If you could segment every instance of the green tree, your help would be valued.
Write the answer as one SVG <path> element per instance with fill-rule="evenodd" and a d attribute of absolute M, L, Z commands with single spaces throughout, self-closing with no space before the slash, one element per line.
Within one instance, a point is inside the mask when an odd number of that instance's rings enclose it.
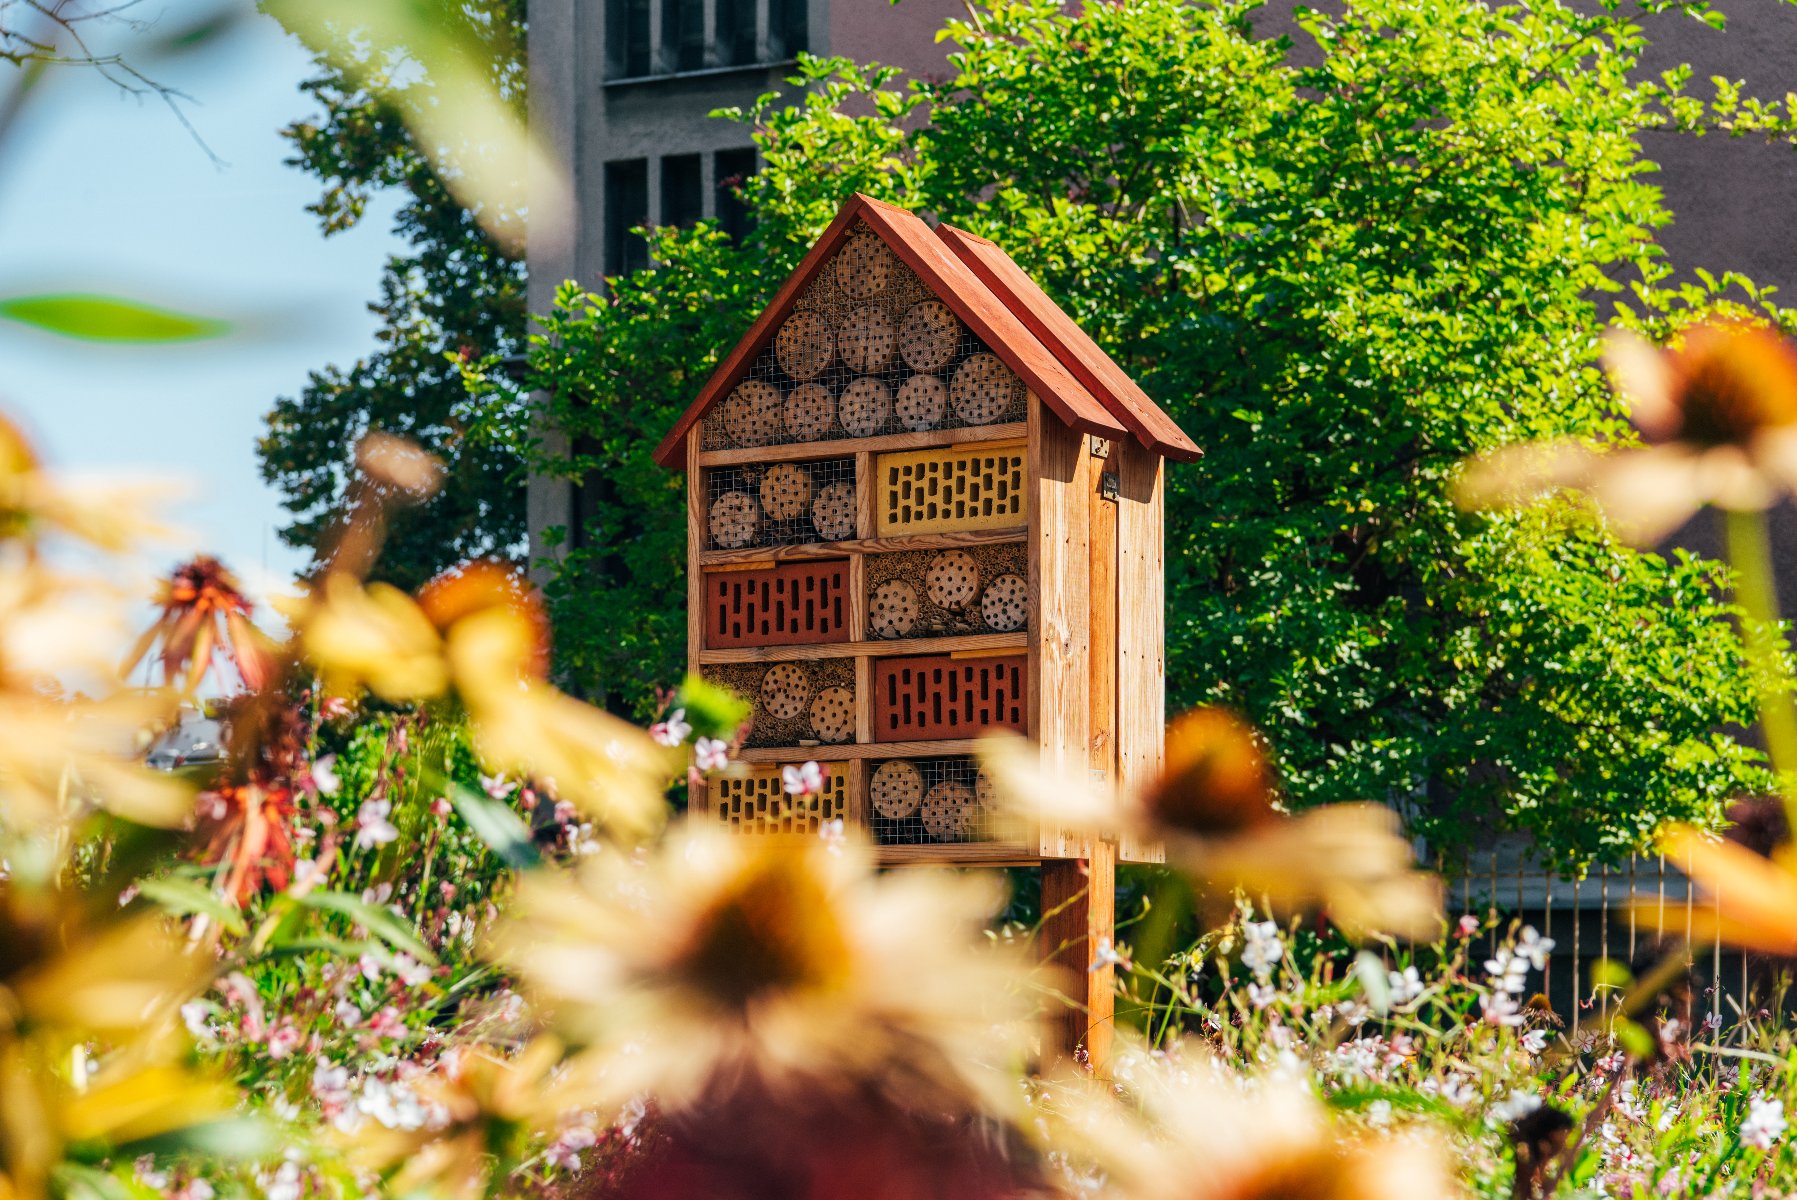
<path fill-rule="evenodd" d="M 461 410 L 466 401 L 458 359 L 514 354 L 522 345 L 525 322 L 524 263 L 450 195 L 432 161 L 420 152 L 406 121 L 408 107 L 433 103 L 430 75 L 408 70 L 404 61 L 353 73 L 321 54 L 318 75 L 302 86 L 322 111 L 283 130 L 296 152 L 289 162 L 319 179 L 324 190 L 313 210 L 327 236 L 357 225 L 376 194 L 395 188 L 403 198 L 394 226 L 409 248 L 386 262 L 379 300 L 370 306 L 380 319 L 376 351 L 346 368 L 331 365 L 312 373 L 302 394 L 277 400 L 259 445 L 263 477 L 280 491 L 293 520 L 280 533 L 288 544 L 317 551 L 327 544 L 341 515 L 356 440 L 371 428 L 410 437 L 440 455 L 448 466 L 443 488 L 428 504 L 396 512 L 378 572 L 400 586 L 413 588 L 453 564 L 481 555 L 516 557 L 525 534 L 520 460 L 504 446 L 471 442 Z M 524 0 L 441 1 L 433 18 L 482 51 L 501 96 L 521 106 L 524 86 Z"/>
<path fill-rule="evenodd" d="M 1582 502 L 1565 498 L 1517 515 L 1465 514 L 1449 498 L 1459 462 L 1484 448 L 1547 435 L 1629 436 L 1595 360 L 1602 328 L 1615 319 L 1657 332 L 1720 308 L 1790 321 L 1743 279 L 1674 286 L 1654 233 L 1670 221 L 1637 135 L 1654 127 L 1790 138 L 1790 121 L 1725 90 L 1703 101 L 1684 94 L 1686 72 L 1636 79 L 1642 32 L 1617 12 L 1458 0 L 1353 0 L 1336 15 L 1300 14 L 1305 61 L 1283 40 L 1256 37 L 1244 0 L 1145 0 L 1065 12 L 1055 0 L 988 0 L 946 28 L 954 50 L 947 79 L 906 84 L 890 71 L 808 60 L 798 103 L 767 98 L 747 114 L 766 164 L 742 189 L 758 225 L 740 246 L 713 231 L 657 235 L 654 265 L 601 298 L 569 288 L 530 348 L 531 383 L 586 452 L 561 463 L 523 444 L 542 470 L 611 480 L 554 590 L 563 669 L 620 698 L 674 675 L 683 650 L 680 481 L 645 464 L 653 443 L 853 189 L 952 221 L 999 242 L 1138 376 L 1208 452 L 1202 464 L 1169 469 L 1169 675 L 1172 702 L 1233 704 L 1268 730 L 1294 804 L 1373 798 L 1396 804 L 1448 849 L 1496 813 L 1568 862 L 1637 848 L 1666 817 L 1713 823 L 1727 797 L 1766 782 L 1761 756 L 1722 730 L 1752 720 L 1753 696 L 1719 564 L 1622 546 Z M 476 388 L 503 408 L 490 374 Z"/>

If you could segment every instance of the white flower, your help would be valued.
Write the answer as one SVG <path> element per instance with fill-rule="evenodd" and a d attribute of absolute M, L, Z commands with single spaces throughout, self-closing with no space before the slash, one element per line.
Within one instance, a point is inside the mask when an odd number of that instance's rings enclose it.
<path fill-rule="evenodd" d="M 389 819 L 391 801 L 371 799 L 363 803 L 358 812 L 357 821 L 358 829 L 355 839 L 356 847 L 365 849 L 390 843 L 398 838 L 399 832 Z"/>
<path fill-rule="evenodd" d="M 1533 1056 L 1538 1056 L 1545 1050 L 1548 1040 L 1546 1032 L 1538 1029 L 1527 1030 L 1522 1036 L 1521 1043 L 1525 1051 Z"/>
<path fill-rule="evenodd" d="M 1478 918 L 1470 914 L 1460 916 L 1456 926 L 1457 937 L 1468 938 L 1477 933 L 1480 927 L 1480 922 Z"/>
<path fill-rule="evenodd" d="M 153 1154 L 145 1154 L 134 1160 L 134 1175 L 139 1182 L 152 1189 L 160 1191 L 167 1186 L 169 1179 L 168 1173 L 155 1170 L 155 1159 Z"/>
<path fill-rule="evenodd" d="M 1424 985 L 1416 966 L 1406 966 L 1402 973 L 1395 971 L 1389 972 L 1389 987 L 1391 995 L 1391 1003 L 1400 1005 L 1411 1003 L 1420 997 L 1424 989 Z"/>
<path fill-rule="evenodd" d="M 1537 970 L 1545 970 L 1548 956 L 1556 946 L 1554 939 L 1541 936 L 1534 927 L 1525 925 L 1521 930 L 1515 952 Z"/>
<path fill-rule="evenodd" d="M 701 771 L 721 770 L 729 766 L 728 743 L 721 739 L 701 737 L 696 741 L 694 748 L 696 766 Z"/>
<path fill-rule="evenodd" d="M 1101 937 L 1094 951 L 1093 960 L 1088 973 L 1095 973 L 1107 966 L 1118 967 L 1126 971 L 1130 970 L 1132 966 L 1130 960 L 1116 949 L 1110 937 Z"/>
<path fill-rule="evenodd" d="M 1540 1108 L 1543 1102 L 1538 1095 L 1513 1089 L 1504 1100 L 1491 1106 L 1489 1113 L 1494 1120 L 1503 1124 L 1508 1124 Z"/>
<path fill-rule="evenodd" d="M 596 1144 L 598 1135 L 592 1130 L 584 1126 L 575 1126 L 563 1131 L 545 1152 L 545 1157 L 552 1165 L 571 1172 L 580 1170 L 579 1152 Z"/>
<path fill-rule="evenodd" d="M 431 1114 L 411 1090 L 401 1085 L 374 1079 L 365 1081 L 361 1096 L 357 1100 L 357 1108 L 387 1128 L 413 1130 L 423 1127 Z"/>
<path fill-rule="evenodd" d="M 1478 1094 L 1469 1081 L 1457 1075 L 1450 1075 L 1444 1078 L 1431 1078 L 1423 1080 L 1418 1089 L 1426 1094 L 1436 1096 L 1444 1101 L 1457 1107 L 1466 1107 L 1477 1099 Z"/>
<path fill-rule="evenodd" d="M 278 1061 L 291 1055 L 300 1045 L 303 1039 L 302 1033 L 291 1023 L 284 1021 L 271 1031 L 267 1039 L 266 1050 L 269 1058 Z"/>
<path fill-rule="evenodd" d="M 1369 1005 L 1350 1001 L 1342 1004 L 1338 1010 L 1338 1015 L 1348 1026 L 1357 1026 L 1365 1022 L 1373 1014 Z"/>
<path fill-rule="evenodd" d="M 518 786 L 517 782 L 509 780 L 505 774 L 490 776 L 482 774 L 480 780 L 483 789 L 490 798 L 497 800 L 503 800 L 507 798 L 515 791 Z"/>
<path fill-rule="evenodd" d="M 1242 953 L 1242 962 L 1263 982 L 1267 980 L 1274 966 L 1285 954 L 1277 923 L 1272 921 L 1258 922 L 1244 922 L 1245 944 Z"/>
<path fill-rule="evenodd" d="M 791 766 L 783 767 L 782 776 L 785 793 L 796 796 L 806 796 L 818 794 L 823 788 L 823 778 L 821 769 L 816 761 L 809 761 L 797 767 Z"/>
<path fill-rule="evenodd" d="M 272 1177 L 264 1175 L 260 1177 L 265 1200 L 300 1200 L 304 1190 L 299 1165 L 290 1161 L 282 1164 Z"/>
<path fill-rule="evenodd" d="M 1263 1009 L 1273 1003 L 1278 997 L 1278 989 L 1270 984 L 1250 983 L 1248 989 L 1250 1001 L 1256 1009 Z"/>
<path fill-rule="evenodd" d="M 1369 1103 L 1364 1111 L 1365 1119 L 1373 1126 L 1382 1128 L 1389 1126 L 1392 1116 L 1392 1103 L 1388 1100 L 1380 1099 Z"/>
<path fill-rule="evenodd" d="M 395 974 L 408 986 L 416 987 L 430 980 L 433 973 L 430 967 L 419 962 L 401 951 L 395 955 L 393 967 Z"/>
<path fill-rule="evenodd" d="M 1764 1151 L 1769 1149 L 1783 1137 L 1787 1127 L 1782 1100 L 1768 1100 L 1761 1096 L 1757 1095 L 1749 1099 L 1750 1110 L 1739 1131 L 1740 1141 L 1744 1144 Z"/>
<path fill-rule="evenodd" d="M 336 755 L 326 755 L 312 762 L 310 773 L 314 784 L 320 794 L 329 796 L 337 793 L 341 786 L 339 777 L 335 771 Z"/>
<path fill-rule="evenodd" d="M 370 982 L 377 982 L 382 974 L 382 964 L 372 954 L 364 953 L 358 958 L 358 969 L 365 979 Z"/>
<path fill-rule="evenodd" d="M 664 721 L 651 725 L 650 736 L 659 744 L 668 748 L 681 745 L 692 732 L 692 726 L 684 720 L 684 709 L 677 709 Z"/>
<path fill-rule="evenodd" d="M 190 1035 L 203 1044 L 211 1044 L 217 1040 L 217 1031 L 208 1019 L 211 1011 L 208 1005 L 200 1001 L 190 1001 L 180 1005 L 180 1015 Z"/>
<path fill-rule="evenodd" d="M 1480 1005 L 1482 1018 L 1491 1025 L 1513 1027 L 1522 1025 L 1523 1019 L 1520 1007 L 1514 998 L 1506 990 L 1480 996 Z"/>
<path fill-rule="evenodd" d="M 344 1066 L 331 1064 L 327 1062 L 316 1066 L 311 1085 L 312 1093 L 322 1104 L 336 1106 L 347 1104 L 350 1099 L 349 1085 L 351 1072 Z"/>
<path fill-rule="evenodd" d="M 1506 947 L 1498 950 L 1494 958 L 1487 960 L 1484 964 L 1492 986 L 1512 994 L 1521 994 L 1525 989 L 1530 960 Z"/>
<path fill-rule="evenodd" d="M 346 1028 L 353 1028 L 360 1024 L 363 1015 L 360 1009 L 350 1001 L 345 999 L 338 1001 L 333 1010 L 334 1017 Z"/>

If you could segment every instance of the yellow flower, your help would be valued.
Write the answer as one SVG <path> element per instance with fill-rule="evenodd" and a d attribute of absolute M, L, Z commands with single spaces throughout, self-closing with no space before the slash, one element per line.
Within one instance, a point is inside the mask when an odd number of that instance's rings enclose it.
<path fill-rule="evenodd" d="M 1458 488 L 1460 501 L 1470 507 L 1515 507 L 1561 487 L 1591 495 L 1621 536 L 1642 544 L 1657 544 L 1706 504 L 1733 510 L 1762 510 L 1797 487 L 1797 352 L 1773 330 L 1755 325 L 1732 323 L 1694 326 L 1663 352 L 1627 331 L 1611 331 L 1604 360 L 1646 445 L 1603 449 L 1567 438 L 1507 447 L 1470 462 Z"/>
<path fill-rule="evenodd" d="M 394 703 L 434 699 L 445 692 L 449 682 L 440 635 L 413 599 L 399 589 L 380 583 L 365 585 L 349 574 L 334 572 L 326 576 L 311 599 L 280 606 L 299 631 L 303 651 L 321 673 L 326 691 L 334 695 L 355 695 L 364 686 Z"/>
<path fill-rule="evenodd" d="M 708 830 L 677 833 L 646 862 L 607 857 L 570 872 L 534 874 L 522 880 L 509 920 L 496 932 L 495 949 L 570 1041 L 590 1048 L 577 1064 L 599 1091 L 617 1100 L 647 1091 L 672 1110 L 703 1104 L 737 1088 L 773 1095 L 881 1092 L 903 1106 L 937 1111 L 1004 1110 L 1015 1098 L 996 1067 L 1021 1049 L 1023 1000 L 1014 990 L 1023 965 L 978 943 L 997 896 L 977 881 L 932 873 L 874 875 L 864 846 L 757 839 Z"/>
<path fill-rule="evenodd" d="M 1657 900 L 1638 900 L 1632 907 L 1636 920 L 1668 934 L 1688 935 L 1697 943 L 1718 940 L 1729 945 L 1783 957 L 1797 956 L 1797 852 L 1788 844 L 1775 848 L 1770 859 L 1734 842 L 1716 840 L 1692 828 L 1676 825 L 1661 838 L 1660 853 L 1673 865 L 1683 871 L 1706 895 L 1704 901 L 1670 905 Z"/>
<path fill-rule="evenodd" d="M 55 478 L 44 467 L 18 426 L 0 415 L 0 540 L 20 538 L 31 543 L 47 532 L 63 533 L 109 550 L 122 550 L 143 537 L 167 538 L 170 531 L 147 516 L 154 500 L 166 499 L 173 490 L 166 485 L 105 483 L 71 484 Z"/>
<path fill-rule="evenodd" d="M 73 801 L 90 802 L 140 824 L 163 826 L 178 825 L 192 809 L 192 789 L 176 778 L 144 768 L 135 761 L 140 736 L 172 714 L 173 705 L 165 695 L 123 695 L 96 701 L 62 701 L 0 690 L 0 826 L 46 828 L 80 814 Z"/>

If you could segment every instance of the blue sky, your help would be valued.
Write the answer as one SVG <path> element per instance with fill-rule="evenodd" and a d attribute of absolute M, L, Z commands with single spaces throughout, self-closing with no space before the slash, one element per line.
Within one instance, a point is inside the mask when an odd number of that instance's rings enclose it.
<path fill-rule="evenodd" d="M 171 512 L 201 546 L 227 560 L 258 593 L 290 577 L 304 559 L 274 536 L 284 517 L 276 496 L 259 478 L 254 450 L 263 415 L 277 396 L 298 392 L 312 367 L 351 361 L 373 349 L 374 318 L 367 312 L 385 256 L 401 247 L 390 232 L 391 204 L 374 208 L 359 229 L 324 239 L 304 206 L 317 196 L 317 181 L 282 163 L 288 152 L 278 128 L 309 111 L 297 85 L 312 72 L 305 51 L 267 18 L 256 17 L 199 54 L 155 68 L 154 76 L 193 95 L 189 118 L 224 165 L 215 165 L 160 102 L 125 97 L 90 73 L 70 70 L 44 91 L 0 150 L 0 296 L 69 290 L 107 292 L 240 323 L 241 331 L 223 339 L 175 347 L 95 346 L 0 322 L 0 406 L 22 420 L 52 463 L 84 471 L 151 472 L 184 480 L 192 494 Z M 169 30 L 198 10 L 180 0 L 158 6 Z"/>

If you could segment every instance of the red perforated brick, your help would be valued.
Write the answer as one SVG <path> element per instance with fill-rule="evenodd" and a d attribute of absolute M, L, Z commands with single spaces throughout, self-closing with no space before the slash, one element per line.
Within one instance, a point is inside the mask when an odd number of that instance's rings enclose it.
<path fill-rule="evenodd" d="M 990 729 L 1005 728 L 1026 732 L 1025 682 L 1027 655 L 964 659 L 940 656 L 880 659 L 874 662 L 874 741 L 881 742 L 971 737 Z"/>
<path fill-rule="evenodd" d="M 848 564 L 843 560 L 820 562 L 804 562 L 757 570 L 708 573 L 705 578 L 706 644 L 710 648 L 843 642 L 849 639 Z"/>

